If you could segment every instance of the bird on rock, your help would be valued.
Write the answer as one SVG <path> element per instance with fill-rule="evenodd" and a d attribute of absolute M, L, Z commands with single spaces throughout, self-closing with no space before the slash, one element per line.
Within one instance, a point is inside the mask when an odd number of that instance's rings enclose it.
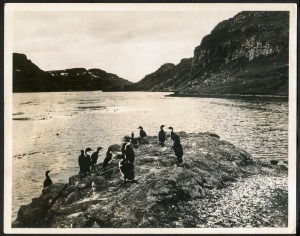
<path fill-rule="evenodd" d="M 138 129 L 140 129 L 140 136 L 141 138 L 145 138 L 147 135 L 145 131 L 144 131 L 142 126 L 139 126 Z"/>
<path fill-rule="evenodd" d="M 45 188 L 51 185 L 52 183 L 52 181 L 48 174 L 52 171 L 51 170 L 47 170 L 45 173 L 46 179 L 45 179 L 43 184 L 44 188 Z"/>
<path fill-rule="evenodd" d="M 166 140 L 166 134 L 164 130 L 163 129 L 164 125 L 161 125 L 160 128 L 159 134 L 158 135 L 159 143 L 163 148 L 164 146 L 164 144 Z"/>
<path fill-rule="evenodd" d="M 180 138 L 177 134 L 173 132 L 173 127 L 171 127 L 167 128 L 171 130 L 171 138 L 173 141 L 173 145 L 172 147 L 177 158 L 178 165 L 179 163 L 180 165 L 183 161 L 183 148 L 180 142 Z"/>

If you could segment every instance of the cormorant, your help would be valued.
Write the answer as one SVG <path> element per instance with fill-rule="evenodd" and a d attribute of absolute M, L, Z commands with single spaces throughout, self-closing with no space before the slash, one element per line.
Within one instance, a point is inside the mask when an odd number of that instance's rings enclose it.
<path fill-rule="evenodd" d="M 52 180 L 50 179 L 49 175 L 48 175 L 51 170 L 49 170 L 45 172 L 46 179 L 44 180 L 43 187 L 45 188 L 51 185 L 52 184 Z"/>
<path fill-rule="evenodd" d="M 131 142 L 131 138 L 127 135 L 126 136 L 125 135 L 123 139 L 124 143 L 122 145 L 121 149 L 122 155 L 122 159 L 125 159 L 125 148 L 127 144 Z"/>
<path fill-rule="evenodd" d="M 86 173 L 90 174 L 91 161 L 91 157 L 89 153 L 89 152 L 93 150 L 91 148 L 87 148 L 85 151 L 85 157 L 86 155 L 85 160 L 84 168 L 85 170 L 85 175 Z"/>
<path fill-rule="evenodd" d="M 166 139 L 166 134 L 164 130 L 163 129 L 164 125 L 161 125 L 160 130 L 158 135 L 159 143 L 162 147 L 164 147 L 164 143 Z"/>
<path fill-rule="evenodd" d="M 183 148 L 180 142 L 180 140 L 179 136 L 175 133 L 173 132 L 173 128 L 171 127 L 168 128 L 171 129 L 171 138 L 173 141 L 173 145 L 172 147 L 177 158 L 178 163 L 181 164 L 183 161 L 182 156 L 183 158 Z"/>
<path fill-rule="evenodd" d="M 98 147 L 96 152 L 93 153 L 91 157 L 91 169 L 95 169 L 94 168 L 96 164 L 98 159 L 98 155 L 100 150 L 104 148 L 101 147 Z"/>
<path fill-rule="evenodd" d="M 174 143 L 176 142 L 176 144 L 180 144 L 180 138 L 177 134 L 173 132 L 173 127 L 171 127 L 167 128 L 171 130 L 171 138 Z"/>
<path fill-rule="evenodd" d="M 138 138 L 139 144 L 149 144 L 149 140 L 147 139 L 147 135 L 145 131 L 144 132 L 143 127 L 139 126 L 138 129 L 140 129 L 140 137 Z"/>
<path fill-rule="evenodd" d="M 78 159 L 78 163 L 80 168 L 80 173 L 79 171 L 80 177 L 80 178 L 85 175 L 85 158 L 86 158 L 84 154 L 84 150 L 81 150 L 81 154 Z"/>
<path fill-rule="evenodd" d="M 135 158 L 135 154 L 130 144 L 131 144 L 131 139 L 129 136 L 125 136 L 123 139 L 124 142 L 121 149 L 122 153 L 122 159 L 119 163 L 119 166 L 120 172 L 124 179 L 124 182 L 130 181 L 133 182 L 138 182 L 134 180 L 135 175 L 134 172 L 134 167 L 133 163 Z"/>
<path fill-rule="evenodd" d="M 127 142 L 124 143 L 122 147 L 122 149 L 123 159 L 130 162 L 131 163 L 133 163 L 135 159 L 135 154 L 133 149 L 131 145 L 130 139 L 128 139 Z"/>
<path fill-rule="evenodd" d="M 106 156 L 103 162 L 103 167 L 102 168 L 106 169 L 106 167 L 107 167 L 109 162 L 112 160 L 112 156 L 113 156 L 111 147 L 108 147 L 108 149 L 106 153 Z"/>
<path fill-rule="evenodd" d="M 134 167 L 133 163 L 128 162 L 130 161 L 125 160 L 121 160 L 119 163 L 119 166 L 120 172 L 124 180 L 124 184 L 125 183 L 128 181 L 137 182 L 135 181 L 134 180 L 135 176 L 134 171 Z"/>
<path fill-rule="evenodd" d="M 147 137 L 147 135 L 145 131 L 144 132 L 143 127 L 139 126 L 138 129 L 140 129 L 140 137 L 143 138 Z"/>

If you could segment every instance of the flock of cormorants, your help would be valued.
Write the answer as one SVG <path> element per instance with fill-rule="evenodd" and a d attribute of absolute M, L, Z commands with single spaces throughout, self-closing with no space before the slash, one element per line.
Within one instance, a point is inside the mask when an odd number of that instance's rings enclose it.
<path fill-rule="evenodd" d="M 121 149 L 122 155 L 122 159 L 119 163 L 120 172 L 125 182 L 138 183 L 135 179 L 134 168 L 135 153 L 132 147 L 137 148 L 140 143 L 149 143 L 147 139 L 147 135 L 142 126 L 139 126 L 138 129 L 140 129 L 140 137 L 134 139 L 134 133 L 131 134 L 131 137 L 126 135 L 123 139 L 124 142 Z M 96 152 L 91 154 L 92 148 L 86 148 L 86 150 L 81 150 L 81 153 L 78 159 L 78 162 L 80 170 L 79 172 L 80 178 L 84 178 L 86 175 L 90 175 L 92 169 L 94 169 L 98 159 L 99 152 L 104 148 L 98 147 Z M 167 127 L 172 131 L 170 136 L 173 142 L 172 148 L 177 158 L 178 165 L 183 162 L 183 150 L 182 146 L 180 142 L 180 137 L 173 131 L 173 127 Z M 101 170 L 106 170 L 107 167 L 113 156 L 113 151 L 111 145 L 106 152 L 106 156 L 103 162 Z M 166 133 L 164 130 L 165 125 L 161 125 L 160 130 L 158 134 L 158 139 L 159 143 L 163 148 L 167 137 Z M 50 179 L 49 174 L 50 170 L 45 172 L 46 178 L 44 181 L 44 188 L 52 184 L 52 180 Z"/>

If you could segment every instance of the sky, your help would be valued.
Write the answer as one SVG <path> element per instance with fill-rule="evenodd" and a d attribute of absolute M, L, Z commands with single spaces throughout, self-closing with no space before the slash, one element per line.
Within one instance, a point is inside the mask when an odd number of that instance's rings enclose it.
<path fill-rule="evenodd" d="M 139 81 L 146 75 L 155 71 L 162 65 L 166 63 L 178 64 L 182 58 L 192 58 L 195 47 L 200 45 L 202 38 L 208 34 L 220 22 L 236 15 L 238 11 L 219 11 L 214 11 L 95 11 L 18 11 L 13 14 L 13 51 L 17 53 L 24 53 L 34 63 L 43 70 L 59 70 L 79 67 L 88 69 L 99 68 L 133 82 Z"/>

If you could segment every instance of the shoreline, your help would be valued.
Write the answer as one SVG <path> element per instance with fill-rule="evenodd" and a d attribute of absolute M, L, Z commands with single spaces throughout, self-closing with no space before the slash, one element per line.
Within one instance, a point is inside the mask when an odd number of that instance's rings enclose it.
<path fill-rule="evenodd" d="M 164 97 L 187 97 L 206 98 L 214 98 L 233 99 L 252 99 L 250 100 L 257 99 L 261 99 L 265 100 L 270 99 L 270 100 L 275 99 L 277 100 L 288 101 L 289 96 L 273 95 L 258 95 L 252 94 L 254 95 L 235 94 L 182 94 L 175 93 L 167 95 Z"/>
<path fill-rule="evenodd" d="M 281 95 L 263 94 L 265 95 L 259 94 L 190 94 L 186 94 L 176 93 L 176 91 L 154 91 L 132 90 L 123 90 L 125 91 L 119 90 L 76 90 L 72 91 L 33 91 L 29 92 L 25 91 L 21 92 L 12 92 L 12 94 L 16 94 L 37 93 L 67 93 L 86 92 L 90 92 L 111 93 L 123 93 L 121 92 L 127 93 L 136 92 L 157 93 L 171 93 L 167 95 L 164 96 L 167 97 L 187 97 L 206 98 L 213 98 L 234 99 L 261 99 L 265 100 L 270 99 L 270 100 L 275 99 L 277 100 L 288 101 L 289 97 L 288 95 Z"/>

